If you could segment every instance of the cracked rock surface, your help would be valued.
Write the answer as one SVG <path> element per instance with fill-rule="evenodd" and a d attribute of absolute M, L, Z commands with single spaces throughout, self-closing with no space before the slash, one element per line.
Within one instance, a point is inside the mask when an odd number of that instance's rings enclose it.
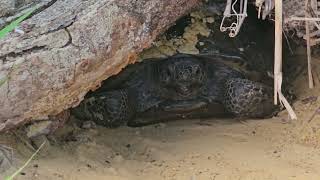
<path fill-rule="evenodd" d="M 50 115 L 54 115 L 79 104 L 86 93 L 99 87 L 101 81 L 118 72 L 129 63 L 135 62 L 138 53 L 150 46 L 154 39 L 171 25 L 175 20 L 188 12 L 200 2 L 200 0 L 141 0 L 137 1 L 127 0 L 88 0 L 84 1 L 72 0 L 48 0 L 38 2 L 39 9 L 28 19 L 21 24 L 19 28 L 25 32 L 24 34 L 11 33 L 3 39 L 0 39 L 0 131 L 13 127 L 19 124 L 30 120 L 45 119 Z M 1 17 L 2 22 L 9 22 L 12 17 Z"/>

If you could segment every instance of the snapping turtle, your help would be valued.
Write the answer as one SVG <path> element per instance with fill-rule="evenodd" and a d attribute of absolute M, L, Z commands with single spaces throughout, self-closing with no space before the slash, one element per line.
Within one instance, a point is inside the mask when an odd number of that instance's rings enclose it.
<path fill-rule="evenodd" d="M 183 54 L 179 54 L 168 58 L 146 60 L 141 63 L 130 65 L 117 75 L 111 77 L 105 81 L 100 89 L 90 94 L 79 106 L 71 111 L 77 118 L 87 120 L 94 120 L 97 124 L 109 127 L 117 127 L 121 125 L 138 126 L 144 125 L 170 119 L 174 119 L 200 117 L 213 117 L 229 115 L 239 117 L 262 118 L 273 116 L 280 108 L 273 104 L 273 89 L 263 84 L 249 80 L 243 73 L 228 66 L 215 58 L 207 56 Z"/>

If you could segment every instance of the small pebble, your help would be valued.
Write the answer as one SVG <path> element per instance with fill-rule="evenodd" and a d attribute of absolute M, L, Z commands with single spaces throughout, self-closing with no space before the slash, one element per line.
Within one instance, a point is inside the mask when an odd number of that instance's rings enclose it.
<path fill-rule="evenodd" d="M 122 161 L 124 160 L 123 157 L 121 155 L 118 155 L 114 157 L 114 161 L 118 163 L 124 162 Z"/>
<path fill-rule="evenodd" d="M 214 23 L 214 18 L 212 17 L 207 17 L 206 20 L 208 23 Z"/>
<path fill-rule="evenodd" d="M 84 121 L 81 127 L 81 128 L 86 129 L 92 129 L 96 128 L 96 126 L 95 122 L 91 121 L 85 121 L 85 123 Z"/>

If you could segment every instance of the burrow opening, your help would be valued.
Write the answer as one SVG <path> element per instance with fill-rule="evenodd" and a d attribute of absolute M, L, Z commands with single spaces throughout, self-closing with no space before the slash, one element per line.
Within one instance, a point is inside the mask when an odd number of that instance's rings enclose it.
<path fill-rule="evenodd" d="M 277 115 L 284 108 L 272 105 L 273 97 L 274 33 L 274 22 L 271 17 L 265 20 L 257 19 L 258 14 L 256 7 L 250 4 L 248 8 L 248 15 L 236 37 L 229 37 L 227 32 L 220 32 L 223 10 L 221 4 L 209 4 L 200 8 L 181 18 L 154 42 L 154 46 L 141 53 L 139 57 L 139 62 L 128 66 L 118 74 L 111 77 L 104 81 L 102 87 L 94 92 L 89 92 L 80 106 L 72 110 L 73 114 L 79 119 L 86 120 L 92 120 L 100 125 L 110 127 L 118 127 L 122 125 L 140 126 L 181 119 L 226 117 L 224 118 L 259 119 L 270 118 Z M 289 32 L 284 32 L 283 51 L 283 91 L 290 103 L 294 103 L 302 95 L 295 91 L 297 86 L 296 79 L 306 71 L 306 62 L 300 57 L 304 55 L 304 47 L 292 38 Z M 226 27 L 236 20 L 232 18 L 226 20 Z M 133 119 L 138 119 L 136 123 Z"/>

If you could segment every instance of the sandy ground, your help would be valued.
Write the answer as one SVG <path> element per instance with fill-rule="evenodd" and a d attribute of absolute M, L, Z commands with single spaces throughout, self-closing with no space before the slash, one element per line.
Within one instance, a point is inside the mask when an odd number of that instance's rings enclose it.
<path fill-rule="evenodd" d="M 23 180 L 27 179 L 68 180 L 82 180 L 89 179 L 104 180 L 108 179 L 117 180 L 153 179 L 188 180 L 236 180 L 254 179 L 279 180 L 291 179 L 312 180 L 320 179 L 320 150 L 306 139 L 301 137 L 306 136 L 311 137 L 310 133 L 296 133 L 300 127 L 296 125 L 302 122 L 287 122 L 285 118 L 278 117 L 273 119 L 261 120 L 250 120 L 243 122 L 232 120 L 211 119 L 205 120 L 184 120 L 138 128 L 130 128 L 108 129 L 100 127 L 88 130 L 75 128 L 70 125 L 54 135 L 58 142 L 50 146 L 45 147 L 35 160 L 15 179 Z M 16 167 L 24 162 L 33 153 L 21 143 L 17 146 L 18 156 Z M 313 122 L 320 123 L 320 118 L 316 117 Z M 7 173 L 13 172 L 17 168 L 11 168 Z"/>

